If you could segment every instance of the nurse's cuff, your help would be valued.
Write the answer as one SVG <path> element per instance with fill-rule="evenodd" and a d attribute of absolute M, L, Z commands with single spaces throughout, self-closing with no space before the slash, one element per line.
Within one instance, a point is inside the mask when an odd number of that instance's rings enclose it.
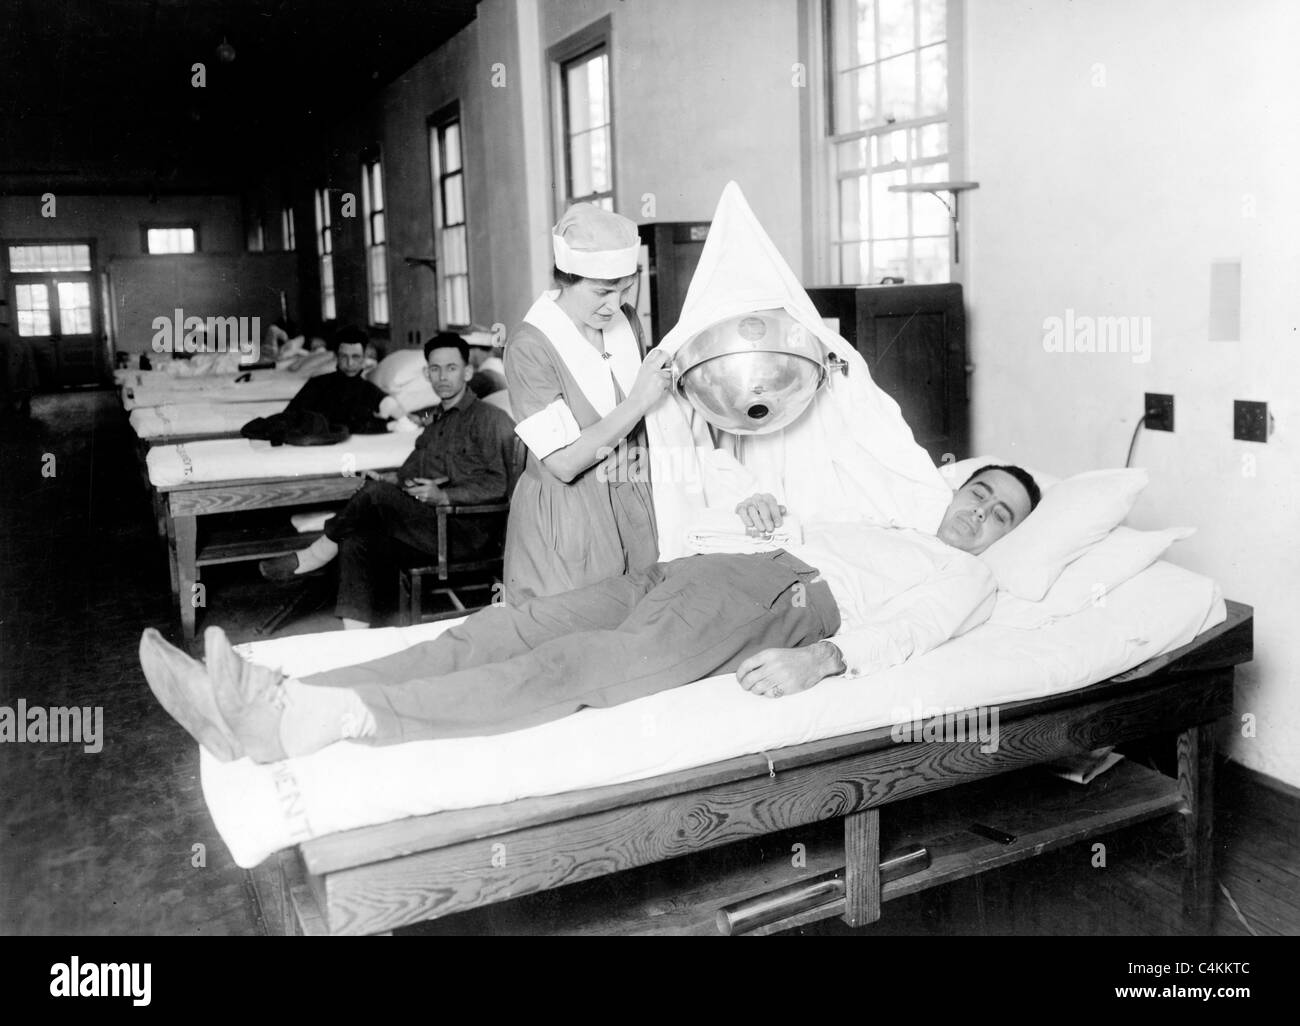
<path fill-rule="evenodd" d="M 538 459 L 542 459 L 578 440 L 582 431 L 563 399 L 557 399 L 548 406 L 517 424 L 514 430 L 518 436 Z"/>

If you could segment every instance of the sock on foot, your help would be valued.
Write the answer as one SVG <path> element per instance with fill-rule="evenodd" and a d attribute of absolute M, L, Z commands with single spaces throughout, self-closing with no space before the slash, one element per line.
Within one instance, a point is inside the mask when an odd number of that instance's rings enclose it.
<path fill-rule="evenodd" d="M 326 536 L 322 536 L 315 541 L 307 549 L 299 550 L 297 554 L 298 560 L 298 566 L 294 573 L 300 574 L 314 571 L 326 565 L 336 557 L 339 548 L 338 544 Z"/>
<path fill-rule="evenodd" d="M 369 625 L 367 622 L 345 617 L 342 617 L 341 619 L 344 630 L 359 630 L 368 629 Z"/>
<path fill-rule="evenodd" d="M 307 686 L 294 678 L 284 680 L 285 704 L 279 727 L 281 745 L 289 757 L 307 755 L 337 741 L 374 736 L 377 729 L 373 716 L 354 690 L 344 688 Z"/>

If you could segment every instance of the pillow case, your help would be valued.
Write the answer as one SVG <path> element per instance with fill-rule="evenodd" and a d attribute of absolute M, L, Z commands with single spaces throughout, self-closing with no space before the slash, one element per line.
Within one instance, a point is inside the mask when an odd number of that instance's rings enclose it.
<path fill-rule="evenodd" d="M 1031 602 L 1000 590 L 990 623 L 1021 629 L 1033 629 L 1083 610 L 1090 605 L 1103 603 L 1105 595 L 1147 568 L 1163 555 L 1172 544 L 1195 534 L 1195 528 L 1175 527 L 1154 531 L 1141 531 L 1119 525 L 1100 542 L 1066 567 L 1041 602 Z"/>
<path fill-rule="evenodd" d="M 991 545 L 981 556 L 992 571 L 1000 588 L 1034 603 L 1041 600 L 1066 567 L 1105 537 L 1129 515 L 1139 495 L 1150 480 L 1145 468 L 1088 471 L 1069 478 L 1046 490 L 1037 508 L 1015 529 Z"/>
<path fill-rule="evenodd" d="M 423 379 L 426 362 L 421 348 L 398 349 L 382 359 L 376 367 L 367 374 L 368 379 L 387 394 L 394 395 L 414 382 Z"/>

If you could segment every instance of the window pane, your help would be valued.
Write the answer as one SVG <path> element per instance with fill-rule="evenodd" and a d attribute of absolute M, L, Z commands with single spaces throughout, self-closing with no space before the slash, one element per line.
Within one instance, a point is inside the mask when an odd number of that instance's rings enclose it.
<path fill-rule="evenodd" d="M 950 222 L 948 213 L 939 195 L 924 193 L 911 194 L 913 218 L 913 232 L 917 235 L 928 235 L 937 236 L 946 234 Z M 945 195 L 942 199 L 949 199 Z"/>
<path fill-rule="evenodd" d="M 877 118 L 876 89 L 876 66 L 870 65 L 861 69 L 841 74 L 837 77 L 836 110 L 835 132 L 840 133 L 852 131 L 865 127 Z"/>
<path fill-rule="evenodd" d="M 919 44 L 922 45 L 946 39 L 946 0 L 918 0 L 920 19 L 920 31 Z"/>
<path fill-rule="evenodd" d="M 372 244 L 379 245 L 386 243 L 386 217 L 382 212 L 372 216 L 370 220 L 371 226 L 371 240 Z"/>
<path fill-rule="evenodd" d="M 899 54 L 915 48 L 914 31 L 914 17 L 912 0 L 879 0 L 878 6 L 879 28 L 879 54 L 882 58 L 894 54 Z"/>
<path fill-rule="evenodd" d="M 573 198 L 579 198 L 598 191 L 593 185 L 592 152 L 593 133 L 584 133 L 573 138 L 570 143 L 571 192 Z"/>
<path fill-rule="evenodd" d="M 370 166 L 371 176 L 371 196 L 372 210 L 384 210 L 384 201 L 382 181 L 382 170 L 379 161 Z"/>
<path fill-rule="evenodd" d="M 906 120 L 916 116 L 916 53 L 910 53 L 881 62 L 881 87 L 880 112 L 884 117 L 899 120 Z"/>
<path fill-rule="evenodd" d="M 949 180 L 949 165 L 945 162 L 926 165 L 914 168 L 912 174 L 912 182 L 941 182 Z"/>
<path fill-rule="evenodd" d="M 908 233 L 907 193 L 892 193 L 888 191 L 888 186 L 906 183 L 906 170 L 871 175 L 872 205 L 872 239 L 904 239 Z"/>
<path fill-rule="evenodd" d="M 91 271 L 89 246 L 85 244 L 61 244 L 57 245 L 21 245 L 8 247 L 10 270 L 15 273 L 24 273 L 50 271 Z"/>
<path fill-rule="evenodd" d="M 608 123 L 607 92 L 607 59 L 603 54 L 587 62 L 586 69 L 588 106 L 587 117 L 588 124 L 594 126 L 603 125 Z"/>
<path fill-rule="evenodd" d="M 579 62 L 569 66 L 565 71 L 568 129 L 570 134 L 586 131 L 601 122 L 591 120 L 592 100 L 590 87 L 591 81 L 588 74 L 588 62 Z"/>
<path fill-rule="evenodd" d="M 943 283 L 950 280 L 950 239 L 946 236 L 941 238 L 918 238 L 914 240 L 913 280 L 918 283 Z"/>
<path fill-rule="evenodd" d="M 458 174 L 448 178 L 444 182 L 444 198 L 443 221 L 444 225 L 457 225 L 463 223 L 465 219 L 463 201 L 463 177 Z"/>
<path fill-rule="evenodd" d="M 921 159 L 929 157 L 946 155 L 948 148 L 948 127 L 946 123 L 936 123 L 922 126 L 913 130 L 914 144 L 913 159 Z"/>
<path fill-rule="evenodd" d="M 876 58 L 875 43 L 875 13 L 873 0 L 859 0 L 855 3 L 850 0 L 850 7 L 855 9 L 855 22 L 849 34 L 851 44 L 849 57 L 851 65 L 864 64 L 874 62 Z"/>
<path fill-rule="evenodd" d="M 897 130 L 874 137 L 878 142 L 875 163 L 877 167 L 883 167 L 893 164 L 905 164 L 907 160 L 907 132 L 903 130 Z"/>
<path fill-rule="evenodd" d="M 864 138 L 836 145 L 837 157 L 837 169 L 841 171 L 866 170 L 870 148 L 868 139 Z"/>
<path fill-rule="evenodd" d="M 57 282 L 57 291 L 60 313 L 61 329 L 64 335 L 91 333 L 90 308 L 90 288 L 87 282 Z"/>
<path fill-rule="evenodd" d="M 920 50 L 921 72 L 919 114 L 923 116 L 944 113 L 948 106 L 947 83 L 947 48 L 946 43 Z"/>
<path fill-rule="evenodd" d="M 869 281 L 876 282 L 886 276 L 908 278 L 908 253 L 909 245 L 907 239 L 900 239 L 874 243 L 872 247 L 872 264 Z"/>
<path fill-rule="evenodd" d="M 444 249 L 443 259 L 444 263 L 444 272 L 448 277 L 468 273 L 466 235 L 466 230 L 464 226 L 446 229 L 443 237 Z"/>
<path fill-rule="evenodd" d="M 48 299 L 47 286 L 43 284 L 17 284 L 16 289 L 16 295 L 17 307 L 19 311 L 43 311 L 48 310 Z"/>
<path fill-rule="evenodd" d="M 460 135 L 460 127 L 458 122 L 453 122 L 442 128 L 443 148 L 443 164 L 442 173 L 449 174 L 460 170 L 462 166 L 462 161 Z"/>
<path fill-rule="evenodd" d="M 868 217 L 868 190 L 869 179 L 866 175 L 840 181 L 840 238 L 844 241 L 866 239 L 870 237 Z"/>
<path fill-rule="evenodd" d="M 23 336 L 41 336 L 50 334 L 49 300 L 47 286 L 43 284 L 17 284 L 15 288 L 18 317 L 19 334 Z"/>

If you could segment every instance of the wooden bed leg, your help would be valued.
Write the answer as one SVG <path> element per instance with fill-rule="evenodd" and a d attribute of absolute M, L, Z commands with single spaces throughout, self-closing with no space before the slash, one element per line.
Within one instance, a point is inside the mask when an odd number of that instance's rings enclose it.
<path fill-rule="evenodd" d="M 196 609 L 194 603 L 194 585 L 197 581 L 196 557 L 197 553 L 197 518 L 192 515 L 176 515 L 172 519 L 175 536 L 175 557 L 178 592 L 177 596 L 184 642 L 188 643 L 194 641 L 196 630 Z"/>
<path fill-rule="evenodd" d="M 845 817 L 846 889 L 844 922 L 851 927 L 863 926 L 878 921 L 881 915 L 880 856 L 880 826 L 878 808 L 868 810 Z"/>
<path fill-rule="evenodd" d="M 1182 810 L 1182 829 L 1184 845 L 1183 894 L 1183 913 L 1185 925 L 1200 935 L 1209 935 L 1212 927 L 1214 873 L 1213 868 L 1213 807 L 1215 739 L 1213 725 L 1204 725 L 1181 732 L 1177 741 L 1179 787 L 1185 804 Z"/>

